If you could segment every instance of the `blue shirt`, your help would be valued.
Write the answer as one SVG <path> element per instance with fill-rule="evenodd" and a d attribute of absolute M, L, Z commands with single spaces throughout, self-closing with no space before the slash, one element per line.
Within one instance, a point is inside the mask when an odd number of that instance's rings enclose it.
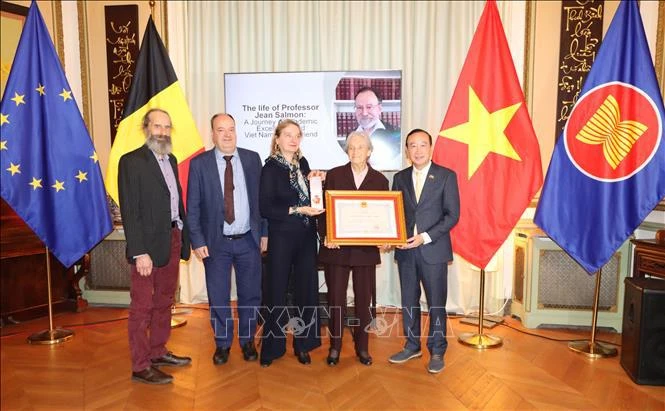
<path fill-rule="evenodd" d="M 182 230 L 183 224 L 179 215 L 179 194 L 175 175 L 169 159 L 169 155 L 159 155 L 153 151 L 154 154 L 158 162 L 159 166 L 168 188 L 169 189 L 170 197 L 171 221 L 177 221 L 178 228 Z"/>
<path fill-rule="evenodd" d="M 233 235 L 244 234 L 250 230 L 250 213 L 248 196 L 244 173 L 237 149 L 236 149 L 232 155 L 231 163 L 233 171 L 234 197 L 234 213 L 235 219 L 232 224 L 223 223 L 223 235 Z M 224 175 L 226 168 L 226 161 L 222 152 L 215 148 L 215 157 L 223 195 L 227 195 L 224 192 Z"/>

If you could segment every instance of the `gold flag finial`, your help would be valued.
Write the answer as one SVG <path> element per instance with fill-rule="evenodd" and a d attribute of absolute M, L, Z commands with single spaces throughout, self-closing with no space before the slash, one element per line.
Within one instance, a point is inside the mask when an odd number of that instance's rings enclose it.
<path fill-rule="evenodd" d="M 150 0 L 149 3 L 150 8 L 151 12 L 151 15 L 154 15 L 155 0 Z"/>

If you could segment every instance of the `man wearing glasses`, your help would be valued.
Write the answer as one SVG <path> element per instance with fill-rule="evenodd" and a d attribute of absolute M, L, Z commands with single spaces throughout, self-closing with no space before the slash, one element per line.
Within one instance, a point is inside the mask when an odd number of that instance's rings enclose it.
<path fill-rule="evenodd" d="M 359 125 L 356 131 L 367 133 L 370 137 L 374 148 L 370 162 L 373 168 L 380 170 L 397 170 L 401 169 L 402 164 L 400 132 L 388 123 L 381 122 L 382 104 L 382 100 L 379 94 L 373 89 L 369 87 L 362 87 L 356 94 L 354 98 L 355 102 L 355 116 Z"/>

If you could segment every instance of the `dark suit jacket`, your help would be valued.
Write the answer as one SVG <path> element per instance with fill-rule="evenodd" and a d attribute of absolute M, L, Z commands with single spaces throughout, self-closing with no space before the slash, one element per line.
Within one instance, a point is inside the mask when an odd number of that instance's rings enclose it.
<path fill-rule="evenodd" d="M 191 161 L 188 182 L 188 214 L 187 218 L 192 245 L 194 249 L 204 246 L 210 246 L 220 239 L 223 234 L 224 216 L 224 205 L 222 188 L 215 155 L 215 148 L 195 156 Z M 259 208 L 259 180 L 262 167 L 260 157 L 256 152 L 240 148 L 237 148 L 246 183 L 250 213 L 250 230 L 257 247 L 260 247 L 260 236 L 268 234 L 263 226 Z"/>
<path fill-rule="evenodd" d="M 289 171 L 277 164 L 277 162 L 269 158 L 263 166 L 261 174 L 259 203 L 262 216 L 268 220 L 268 224 L 269 232 L 301 230 L 304 224 L 302 217 L 294 214 L 288 215 L 289 207 L 298 205 L 298 193 L 291 186 L 289 180 Z M 300 169 L 306 181 L 310 170 L 307 160 L 304 157 L 300 159 Z M 269 234 L 269 241 L 271 241 L 272 234 Z"/>
<path fill-rule="evenodd" d="M 120 158 L 118 179 L 120 207 L 127 245 L 126 250 L 127 259 L 133 264 L 135 256 L 148 253 L 156 267 L 164 266 L 169 262 L 170 254 L 171 224 L 170 193 L 156 158 L 152 151 L 145 145 L 137 149 L 125 154 Z M 169 161 L 173 169 L 179 193 L 179 212 L 180 218 L 183 222 L 181 258 L 187 260 L 190 255 L 190 245 L 187 228 L 186 216 L 182 199 L 182 192 L 178 177 L 177 160 L 173 155 L 169 155 Z"/>
<path fill-rule="evenodd" d="M 450 169 L 432 163 L 424 183 L 419 202 L 416 202 L 412 173 L 413 167 L 402 170 L 395 175 L 393 181 L 393 190 L 403 191 L 407 236 L 413 236 L 414 228 L 417 222 L 418 232 L 426 232 L 430 237 L 432 242 L 421 247 L 423 257 L 428 264 L 444 263 L 453 260 L 450 231 L 459 220 L 460 208 L 459 194 L 456 174 Z M 399 261 L 408 250 L 395 249 L 395 258 Z"/>
<path fill-rule="evenodd" d="M 388 190 L 389 186 L 387 178 L 382 174 L 369 166 L 368 172 L 360 187 L 356 188 L 350 162 L 345 165 L 334 168 L 327 173 L 324 190 Z M 338 249 L 329 249 L 322 245 L 319 249 L 319 262 L 326 264 L 333 264 L 354 266 L 369 265 L 375 265 L 381 262 L 378 248 L 375 246 L 342 246 Z M 318 224 L 321 241 L 325 238 L 327 232 L 326 219 L 326 213 L 319 216 Z"/>

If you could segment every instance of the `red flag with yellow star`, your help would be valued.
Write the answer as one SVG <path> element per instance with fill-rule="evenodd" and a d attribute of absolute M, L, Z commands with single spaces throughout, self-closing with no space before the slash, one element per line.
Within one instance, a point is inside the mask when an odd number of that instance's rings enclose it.
<path fill-rule="evenodd" d="M 539 145 L 527 109 L 495 2 L 487 1 L 442 125 L 433 153 L 433 162 L 454 170 L 457 174 L 460 194 L 461 210 L 459 222 L 451 232 L 454 252 L 478 267 L 484 268 L 508 236 L 543 182 Z"/>

